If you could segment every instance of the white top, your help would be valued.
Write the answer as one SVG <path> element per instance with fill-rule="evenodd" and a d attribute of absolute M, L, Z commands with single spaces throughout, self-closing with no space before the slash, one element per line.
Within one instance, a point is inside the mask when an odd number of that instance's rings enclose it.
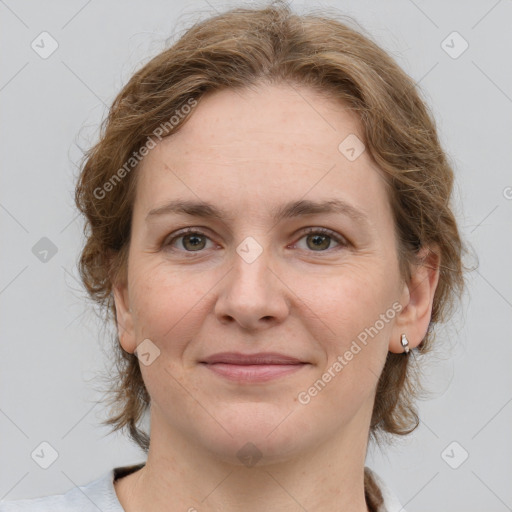
<path fill-rule="evenodd" d="M 0 512 L 99 512 L 124 512 L 114 488 L 114 480 L 135 471 L 145 464 L 141 463 L 136 465 L 115 468 L 106 472 L 97 479 L 85 485 L 73 488 L 63 494 L 53 495 L 45 497 L 8 501 L 0 501 Z M 382 479 L 374 472 L 370 470 L 372 476 L 382 492 L 384 503 L 378 512 L 405 512 L 397 498 Z"/>

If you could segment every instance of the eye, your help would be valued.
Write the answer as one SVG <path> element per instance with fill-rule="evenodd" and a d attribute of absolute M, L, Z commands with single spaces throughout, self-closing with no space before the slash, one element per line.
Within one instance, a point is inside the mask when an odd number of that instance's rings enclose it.
<path fill-rule="evenodd" d="M 206 248 L 207 242 L 212 240 L 204 233 L 194 228 L 186 228 L 165 239 L 162 244 L 163 248 L 173 251 L 178 250 L 183 250 L 186 252 L 200 252 Z M 327 252 L 328 249 L 332 249 L 331 245 L 333 241 L 341 247 L 347 247 L 350 243 L 343 237 L 330 229 L 310 227 L 306 229 L 303 236 L 298 240 L 306 239 L 306 250 L 317 252 Z"/>
<path fill-rule="evenodd" d="M 209 238 L 203 233 L 193 228 L 189 228 L 177 233 L 171 238 L 165 239 L 162 245 L 166 248 L 170 248 L 172 250 L 178 250 L 182 249 L 188 252 L 198 252 L 205 248 L 206 242 Z M 176 248 L 175 246 L 175 242 L 182 239 Z"/>
<path fill-rule="evenodd" d="M 316 228 L 307 228 L 306 233 L 300 240 L 305 239 L 307 249 L 310 249 L 315 252 L 327 252 L 327 249 L 331 249 L 331 244 L 333 240 L 341 247 L 345 247 L 349 245 L 345 239 L 333 231 L 325 228 Z"/>

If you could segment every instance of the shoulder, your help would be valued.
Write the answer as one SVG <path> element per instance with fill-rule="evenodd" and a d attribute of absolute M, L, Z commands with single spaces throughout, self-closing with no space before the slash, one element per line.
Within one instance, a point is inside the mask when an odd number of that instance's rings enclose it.
<path fill-rule="evenodd" d="M 85 512 L 101 510 L 103 512 L 123 512 L 114 490 L 113 482 L 115 468 L 105 473 L 97 479 L 85 485 L 75 487 L 64 493 L 43 497 L 0 502 L 0 512 L 70 512 L 75 511 Z"/>

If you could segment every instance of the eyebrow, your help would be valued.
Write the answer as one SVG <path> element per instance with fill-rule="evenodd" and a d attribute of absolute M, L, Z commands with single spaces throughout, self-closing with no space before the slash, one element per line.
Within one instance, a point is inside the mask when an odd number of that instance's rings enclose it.
<path fill-rule="evenodd" d="M 334 213 L 345 215 L 363 224 L 369 224 L 368 216 L 362 211 L 348 203 L 340 199 L 335 198 L 320 201 L 304 200 L 293 201 L 272 209 L 270 214 L 275 221 L 309 215 Z M 212 204 L 204 201 L 176 200 L 172 200 L 163 205 L 153 209 L 146 216 L 147 221 L 151 218 L 162 215 L 178 214 L 206 218 L 212 218 L 220 220 L 234 220 L 226 212 Z"/>

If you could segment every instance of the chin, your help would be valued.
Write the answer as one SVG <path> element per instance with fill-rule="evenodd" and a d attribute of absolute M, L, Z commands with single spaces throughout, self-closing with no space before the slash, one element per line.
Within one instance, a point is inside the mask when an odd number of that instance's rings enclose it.
<path fill-rule="evenodd" d="M 280 436 L 274 436 L 266 438 L 260 434 L 259 438 L 252 433 L 245 434 L 240 432 L 228 441 L 224 440 L 217 443 L 209 443 L 208 448 L 217 459 L 232 465 L 249 467 L 270 465 L 286 461 L 301 454 L 303 440 L 299 439 L 290 440 L 289 442 L 284 442 Z"/>
<path fill-rule="evenodd" d="M 229 421 L 220 419 L 226 417 L 218 413 L 217 418 L 221 424 L 226 425 L 229 434 L 222 429 L 222 436 L 218 429 L 213 437 L 211 429 L 203 433 L 203 442 L 206 449 L 213 453 L 216 458 L 230 464 L 241 465 L 248 467 L 265 465 L 278 463 L 300 455 L 303 451 L 316 444 L 318 440 L 313 439 L 314 435 L 318 435 L 318 429 L 314 429 L 311 421 L 309 430 L 300 427 L 294 420 L 295 413 L 288 415 L 290 411 L 267 411 L 266 416 L 262 410 L 254 411 L 255 404 L 247 404 L 247 408 L 241 407 L 236 417 L 231 416 Z M 251 405 L 253 409 L 252 413 L 247 410 Z"/>

